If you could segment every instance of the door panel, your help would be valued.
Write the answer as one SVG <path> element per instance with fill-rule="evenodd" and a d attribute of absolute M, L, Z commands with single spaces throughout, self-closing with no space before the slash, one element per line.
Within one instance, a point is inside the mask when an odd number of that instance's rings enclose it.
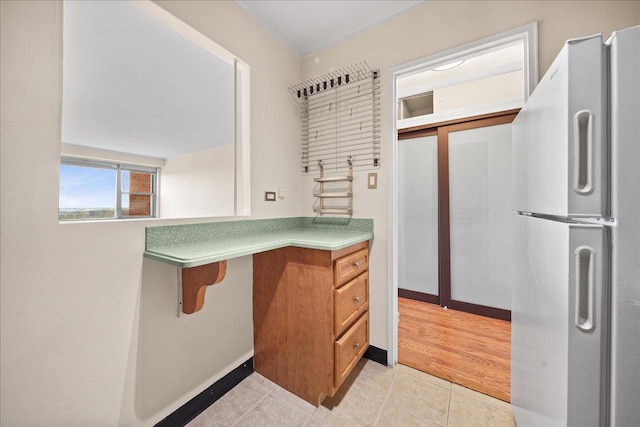
<path fill-rule="evenodd" d="M 605 310 L 607 254 L 607 230 L 601 226 L 559 222 L 515 215 L 513 243 L 519 254 L 514 257 L 514 279 L 512 311 L 512 348 L 511 402 L 518 425 L 601 425 L 603 397 L 607 395 L 607 379 L 604 373 L 607 327 Z"/>
<path fill-rule="evenodd" d="M 417 130 L 412 135 L 401 138 L 398 143 L 398 229 L 399 295 L 473 313 L 510 321 L 511 254 L 510 175 L 511 153 L 511 124 L 517 113 L 510 111 L 497 113 L 493 116 L 446 124 L 436 128 Z M 452 277 L 455 282 L 452 289 Z"/>
<path fill-rule="evenodd" d="M 612 227 L 612 273 L 611 318 L 611 339 L 614 344 L 611 349 L 611 426 L 640 426 L 640 356 L 640 334 L 637 329 L 640 324 L 640 303 L 632 303 L 640 301 L 640 286 L 637 281 L 640 276 L 640 190 L 638 175 L 640 168 L 640 123 L 637 116 L 640 109 L 640 25 L 625 30 L 614 32 L 608 42 L 610 55 L 612 171 L 612 216 L 618 226 Z"/>
<path fill-rule="evenodd" d="M 511 271 L 511 214 L 510 210 L 511 160 L 511 123 L 492 126 L 449 132 L 449 189 L 451 296 L 452 300 L 501 309 L 510 310 L 512 278 Z"/>
<path fill-rule="evenodd" d="M 604 49 L 601 36 L 568 42 L 549 69 L 513 123 L 513 164 L 518 173 L 514 174 L 513 197 L 513 210 L 558 216 L 602 216 L 608 212 L 608 195 L 606 142 L 605 138 L 606 110 L 603 105 L 606 100 L 606 77 L 604 65 Z"/>
<path fill-rule="evenodd" d="M 398 150 L 398 240 L 399 288 L 438 296 L 438 198 L 437 135 L 399 141 Z"/>

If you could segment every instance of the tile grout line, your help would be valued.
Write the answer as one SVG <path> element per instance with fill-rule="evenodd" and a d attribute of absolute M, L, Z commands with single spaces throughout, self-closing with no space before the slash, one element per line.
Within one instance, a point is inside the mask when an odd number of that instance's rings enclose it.
<path fill-rule="evenodd" d="M 468 398 L 477 402 L 482 403 L 496 409 L 500 410 L 504 412 L 508 412 L 508 411 L 499 407 L 498 406 L 483 400 L 477 397 L 473 394 L 466 394 L 458 392 L 454 392 L 452 387 L 451 392 L 464 397 Z M 460 387 L 482 395 L 499 401 L 510 406 L 511 408 L 511 403 L 503 401 L 494 397 L 463 386 L 459 384 L 455 384 Z"/>
<path fill-rule="evenodd" d="M 208 424 L 213 427 L 219 427 L 219 424 L 212 419 L 207 413 L 206 415 L 206 408 L 205 411 L 201 412 L 201 414 L 205 414 L 204 415 L 209 422 Z"/>
<path fill-rule="evenodd" d="M 396 367 L 395 366 L 391 368 L 395 370 L 396 370 L 394 378 L 385 396 L 385 398 L 376 418 L 373 425 L 377 426 L 380 420 L 382 413 L 383 412 L 388 401 L 392 391 L 397 381 L 400 370 Z"/>
<path fill-rule="evenodd" d="M 376 420 L 376 424 L 379 420 L 382 413 L 382 410 L 386 404 L 390 396 L 392 390 L 401 374 L 401 368 L 393 368 L 398 370 L 391 386 L 388 392 L 380 412 Z M 413 378 L 426 383 L 432 386 L 438 387 L 447 390 L 449 393 L 449 401 L 451 394 L 451 383 L 449 383 L 449 387 L 447 388 L 439 384 L 418 377 L 407 372 L 406 375 Z M 428 425 L 434 427 L 441 427 L 436 425 L 431 422 L 416 416 L 408 412 L 402 408 L 395 408 L 399 411 Z M 447 411 L 447 418 L 446 422 L 448 422 L 448 408 Z M 397 366 L 402 365 L 398 363 Z M 449 402 L 446 404 L 449 405 Z M 376 425 L 374 422 L 374 426 Z"/>
<path fill-rule="evenodd" d="M 246 378 L 266 391 L 266 394 L 253 405 L 233 423 L 231 427 L 234 427 L 240 420 L 260 403 L 268 397 L 271 396 L 277 401 L 285 404 L 288 408 L 307 416 L 307 418 L 303 424 L 303 426 L 313 417 L 302 410 L 284 399 L 280 399 L 275 396 L 274 393 L 278 389 L 273 389 L 265 386 L 259 382 L 252 378 L 248 377 Z"/>
<path fill-rule="evenodd" d="M 439 383 L 429 381 L 429 380 L 418 375 L 412 375 L 413 369 L 418 373 L 423 372 L 418 369 L 412 368 L 407 366 L 408 370 L 401 369 L 406 365 L 396 364 L 392 369 L 394 371 L 392 381 L 384 396 L 381 406 L 373 423 L 373 426 L 380 426 L 382 415 L 390 401 L 390 397 L 394 389 L 398 386 L 401 376 L 405 375 L 441 389 L 447 389 L 449 392 L 444 427 L 449 426 L 452 410 L 452 398 L 454 393 L 461 397 L 468 399 L 486 406 L 501 413 L 513 416 L 511 411 L 495 405 L 492 403 L 503 403 L 511 407 L 510 402 L 505 402 L 455 383 L 444 380 L 449 383 L 449 388 L 445 387 Z M 230 427 L 238 427 L 242 425 L 242 419 L 246 419 L 249 413 L 270 396 L 276 401 L 285 404 L 284 406 L 290 411 L 306 416 L 301 425 L 302 427 L 307 426 L 312 420 L 319 421 L 314 417 L 315 411 L 310 415 L 305 411 L 283 397 L 277 397 L 280 387 L 274 388 L 262 383 L 255 378 L 248 376 L 246 380 L 256 386 L 265 394 L 260 398 L 235 420 L 230 425 Z M 211 416 L 204 411 L 203 413 L 210 427 L 221 427 Z M 430 422 L 405 411 L 401 408 L 396 409 L 431 426 L 438 427 Z M 454 390 L 454 384 L 456 388 L 472 391 L 469 395 Z M 355 422 L 355 420 L 348 414 L 344 414 L 350 419 Z M 491 399 L 488 401 L 481 398 L 486 396 Z"/>
<path fill-rule="evenodd" d="M 302 425 L 301 427 L 304 427 L 308 425 L 309 421 L 313 420 L 312 419 L 312 416 L 309 416 Z"/>
<path fill-rule="evenodd" d="M 271 391 L 267 391 L 267 393 L 261 398 L 252 405 L 236 420 L 231 424 L 231 427 L 238 426 L 238 422 L 244 417 L 254 408 L 268 396 L 271 394 Z M 265 388 L 261 386 L 263 389 Z"/>
<path fill-rule="evenodd" d="M 275 400 L 285 403 L 289 407 L 307 416 L 307 418 L 301 427 L 304 427 L 310 420 L 314 419 L 313 415 L 315 414 L 315 408 L 312 414 L 309 415 L 301 409 L 297 407 L 293 404 L 283 399 L 278 399 L 274 396 L 273 396 Z M 268 393 L 247 411 L 247 413 L 262 400 L 266 398 L 268 395 L 272 395 L 276 390 L 272 389 L 268 389 L 265 386 L 254 379 L 247 377 L 251 379 L 254 383 L 267 390 Z M 246 414 L 244 414 L 236 421 L 238 421 Z M 276 387 L 281 388 L 281 387 L 274 383 Z M 234 424 L 230 427 L 235 427 L 235 422 Z M 286 389 L 282 389 L 286 391 Z"/>
<path fill-rule="evenodd" d="M 292 403 L 284 399 L 279 399 L 274 396 L 273 396 L 275 400 L 283 403 L 291 409 L 303 414 L 308 417 L 303 424 L 303 426 L 311 419 L 313 414 L 309 415 L 301 409 L 296 406 Z M 270 395 L 276 390 L 272 390 L 269 394 Z M 286 389 L 283 390 L 287 391 Z"/>
<path fill-rule="evenodd" d="M 444 426 L 439 426 L 430 421 L 424 419 L 410 413 L 401 408 L 397 408 L 398 411 L 420 421 L 425 424 L 432 427 L 446 427 L 446 425 Z"/>
<path fill-rule="evenodd" d="M 447 407 L 447 413 L 446 418 L 445 427 L 448 427 L 449 425 L 449 421 L 451 410 L 451 398 L 453 393 L 454 393 L 452 389 L 453 387 L 451 386 L 449 394 L 448 402 Z"/>
<path fill-rule="evenodd" d="M 450 385 L 449 390 L 449 400 L 447 414 L 447 420 L 445 426 L 448 426 L 450 412 L 451 398 L 453 393 L 482 404 L 494 409 L 508 414 L 514 412 L 502 408 L 479 398 L 473 394 L 469 394 L 469 395 L 457 392 L 452 389 L 454 385 L 471 391 L 474 393 L 480 394 L 489 398 L 511 406 L 511 402 L 506 402 L 489 395 L 477 391 L 456 383 L 449 381 Z M 409 368 L 444 380 L 444 379 L 412 367 L 405 365 Z M 427 382 L 437 387 L 445 388 L 439 384 L 425 380 Z M 406 374 L 418 379 L 420 377 L 415 376 L 410 373 Z M 401 411 L 406 413 L 405 411 Z"/>
<path fill-rule="evenodd" d="M 284 399 L 279 399 L 273 396 L 275 400 L 282 402 L 291 408 L 303 414 L 309 416 L 303 425 L 303 426 L 312 418 L 314 413 L 317 408 L 314 408 L 314 411 L 309 415 L 303 410 L 292 403 Z M 288 393 L 290 393 L 294 396 L 300 398 L 277 384 L 273 383 L 277 388 L 274 389 L 272 388 L 268 390 L 268 395 L 272 394 L 279 389 L 281 389 Z M 262 388 L 267 389 L 267 388 L 254 379 L 252 379 L 255 383 L 261 386 Z M 267 379 L 267 381 L 271 381 Z M 299 398 L 302 400 L 304 399 Z"/>

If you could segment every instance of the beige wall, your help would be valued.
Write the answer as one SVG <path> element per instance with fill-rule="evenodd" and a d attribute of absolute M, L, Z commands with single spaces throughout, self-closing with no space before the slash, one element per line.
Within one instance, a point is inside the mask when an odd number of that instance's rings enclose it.
<path fill-rule="evenodd" d="M 232 216 L 234 211 L 234 183 L 232 179 L 234 172 L 234 145 L 226 146 L 173 158 L 166 159 L 164 167 L 160 169 L 159 212 L 161 218 L 184 218 L 214 216 Z"/>
<path fill-rule="evenodd" d="M 74 224 L 57 223 L 58 169 L 60 151 L 62 2 L 1 1 L 0 64 L 1 91 L 0 132 L 1 145 L 0 386 L 0 426 L 141 426 L 154 424 L 252 355 L 251 256 L 229 261 L 226 280 L 207 291 L 204 309 L 193 315 L 177 318 L 177 268 L 143 258 L 145 226 L 187 223 L 183 220 L 139 220 Z M 252 91 L 252 218 L 297 216 L 301 213 L 298 144 L 299 126 L 286 88 L 301 79 L 301 61 L 254 22 L 239 6 L 232 2 L 195 2 L 175 1 L 160 4 L 251 65 Z M 287 199 L 268 204 L 262 200 L 262 191 L 287 187 Z"/>
<path fill-rule="evenodd" d="M 470 109 L 481 107 L 490 104 L 496 105 L 502 102 L 515 102 L 522 101 L 523 97 L 523 71 L 514 71 L 516 72 L 507 73 L 472 81 L 444 87 L 433 90 L 433 109 L 435 114 L 457 110 Z"/>
<path fill-rule="evenodd" d="M 61 2 L 1 1 L 0 79 L 2 95 L 0 117 L 1 162 L 0 369 L 0 424 L 4 426 L 151 426 L 252 354 L 251 281 L 251 257 L 230 260 L 226 280 L 208 290 L 204 310 L 191 316 L 176 317 L 176 268 L 142 258 L 145 226 L 199 221 L 141 220 L 60 225 L 57 220 L 58 164 L 60 151 L 61 79 Z M 540 23 L 541 71 L 545 69 L 566 38 L 638 24 L 640 2 L 432 3 L 360 34 L 302 61 L 291 54 L 233 2 L 175 1 L 158 3 L 251 65 L 252 218 L 312 215 L 311 178 L 299 178 L 299 128 L 295 108 L 286 87 L 330 69 L 362 60 L 382 69 L 383 161 L 377 190 L 366 190 L 366 173 L 355 174 L 355 216 L 375 218 L 376 235 L 371 258 L 371 343 L 387 349 L 387 150 L 389 126 L 388 68 L 539 19 Z M 270 204 L 263 201 L 262 192 L 286 187 L 287 198 Z M 30 169 L 30 179 L 24 180 L 24 168 Z"/>
<path fill-rule="evenodd" d="M 307 79 L 359 61 L 366 61 L 370 66 L 381 70 L 381 108 L 382 166 L 378 173 L 378 190 L 368 190 L 366 186 L 366 172 L 356 172 L 354 179 L 354 216 L 373 218 L 375 226 L 375 240 L 371 255 L 371 310 L 371 344 L 388 349 L 388 228 L 389 196 L 388 187 L 390 126 L 392 119 L 390 115 L 389 69 L 434 54 L 536 21 L 539 23 L 539 69 L 542 76 L 567 39 L 602 32 L 607 37 L 614 30 L 640 24 L 640 1 L 434 1 L 351 37 L 335 45 L 303 58 L 303 78 Z M 313 185 L 312 177 L 304 177 L 302 191 L 303 215 L 310 214 L 313 200 L 311 196 Z"/>

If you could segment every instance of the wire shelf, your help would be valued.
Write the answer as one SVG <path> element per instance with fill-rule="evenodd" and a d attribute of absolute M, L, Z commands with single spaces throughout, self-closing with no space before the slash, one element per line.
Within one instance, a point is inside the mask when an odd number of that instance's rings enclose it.
<path fill-rule="evenodd" d="M 371 70 L 366 62 L 360 62 L 305 81 L 289 88 L 289 92 L 299 106 L 301 113 L 301 134 L 302 146 L 301 165 L 303 174 L 319 171 L 317 160 L 322 160 L 325 169 L 337 172 L 346 169 L 344 158 L 350 155 L 354 169 L 375 169 L 380 167 L 380 78 L 378 70 Z"/>

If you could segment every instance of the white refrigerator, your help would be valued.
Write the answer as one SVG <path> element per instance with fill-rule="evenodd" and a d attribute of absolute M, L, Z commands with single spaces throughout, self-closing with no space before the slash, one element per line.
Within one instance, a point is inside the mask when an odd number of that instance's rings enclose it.
<path fill-rule="evenodd" d="M 513 216 L 514 284 L 512 298 L 512 358 L 511 401 L 518 427 L 535 426 L 640 426 L 640 26 L 616 32 L 604 43 L 600 34 L 567 42 L 513 123 Z"/>

